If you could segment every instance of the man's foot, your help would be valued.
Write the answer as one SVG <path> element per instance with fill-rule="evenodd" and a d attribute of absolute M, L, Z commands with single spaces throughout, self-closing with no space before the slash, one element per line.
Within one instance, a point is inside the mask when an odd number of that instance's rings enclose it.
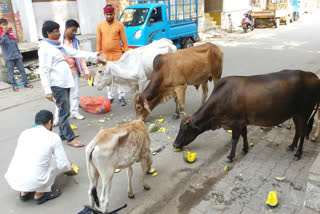
<path fill-rule="evenodd" d="M 119 99 L 120 106 L 126 106 L 126 102 L 124 97 L 123 97 Z"/>
<path fill-rule="evenodd" d="M 60 136 L 60 137 L 62 141 L 67 140 L 64 136 Z M 79 134 L 74 134 L 74 138 L 80 137 L 79 136 Z"/>
<path fill-rule="evenodd" d="M 111 98 L 107 98 L 110 100 L 110 104 L 112 104 L 114 100 L 114 98 L 109 99 Z"/>
<path fill-rule="evenodd" d="M 34 194 L 34 192 L 22 192 L 20 193 L 19 194 L 19 199 L 22 201 L 26 201 L 30 199 L 31 199 Z"/>
<path fill-rule="evenodd" d="M 33 85 L 29 84 L 25 84 L 24 87 L 27 88 L 33 88 Z"/>
<path fill-rule="evenodd" d="M 75 139 L 73 140 L 67 144 L 74 147 L 82 147 L 86 145 L 83 144 L 78 140 Z"/>
<path fill-rule="evenodd" d="M 55 199 L 56 198 L 60 196 L 61 194 L 62 193 L 58 190 L 52 190 L 51 192 L 41 193 L 36 193 L 34 197 L 34 199 L 38 205 L 39 205 L 49 200 Z"/>
<path fill-rule="evenodd" d="M 56 117 L 53 122 L 53 126 L 56 127 L 59 125 L 59 119 L 60 118 Z"/>
<path fill-rule="evenodd" d="M 78 113 L 74 113 L 76 114 L 72 114 L 71 117 L 78 120 L 82 120 L 86 118 L 82 115 Z"/>
<path fill-rule="evenodd" d="M 19 87 L 17 86 L 13 86 L 13 90 L 14 92 L 18 92 L 19 91 Z"/>

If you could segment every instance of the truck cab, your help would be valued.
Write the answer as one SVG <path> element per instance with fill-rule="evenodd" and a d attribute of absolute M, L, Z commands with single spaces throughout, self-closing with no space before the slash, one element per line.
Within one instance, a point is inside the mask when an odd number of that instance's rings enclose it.
<path fill-rule="evenodd" d="M 149 1 L 142 1 L 143 3 L 131 5 L 125 8 L 118 19 L 125 27 L 126 34 L 129 48 L 134 48 L 144 46 L 150 44 L 152 41 L 164 38 L 171 39 L 178 48 L 184 48 L 193 46 L 193 42 L 197 41 L 198 37 L 197 26 L 197 3 L 193 8 L 190 0 L 189 11 L 184 10 L 181 12 L 178 10 L 180 5 L 177 4 L 177 0 L 168 0 L 166 1 L 160 1 L 163 3 L 144 3 Z M 172 3 L 176 1 L 176 4 Z"/>

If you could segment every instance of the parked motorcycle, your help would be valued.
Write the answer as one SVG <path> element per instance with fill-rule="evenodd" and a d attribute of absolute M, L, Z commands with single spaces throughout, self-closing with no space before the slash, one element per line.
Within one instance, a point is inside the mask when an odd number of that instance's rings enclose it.
<path fill-rule="evenodd" d="M 254 30 L 254 25 L 252 17 L 247 13 L 245 13 L 243 19 L 242 17 L 241 25 L 242 23 L 242 27 L 245 33 L 247 33 L 249 29 L 252 31 Z"/>

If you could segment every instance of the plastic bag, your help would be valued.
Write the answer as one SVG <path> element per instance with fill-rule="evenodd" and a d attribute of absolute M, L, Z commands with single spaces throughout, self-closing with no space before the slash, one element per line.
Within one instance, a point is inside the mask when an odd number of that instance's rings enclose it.
<path fill-rule="evenodd" d="M 90 113 L 97 114 L 103 114 L 109 112 L 111 109 L 110 102 L 111 101 L 102 96 L 80 96 L 80 104 L 82 108 L 86 111 Z"/>

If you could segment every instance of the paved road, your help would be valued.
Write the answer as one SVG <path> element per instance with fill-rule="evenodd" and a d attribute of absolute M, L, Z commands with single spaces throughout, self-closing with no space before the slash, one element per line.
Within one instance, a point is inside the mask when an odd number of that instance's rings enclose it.
<path fill-rule="evenodd" d="M 134 191 L 137 197 L 133 200 L 127 199 L 127 182 L 125 170 L 114 176 L 111 194 L 111 209 L 118 207 L 127 202 L 129 206 L 121 213 L 171 213 L 188 212 L 200 202 L 210 190 L 212 186 L 227 177 L 220 171 L 224 165 L 221 161 L 229 150 L 230 135 L 223 130 L 219 130 L 202 134 L 188 147 L 191 151 L 199 153 L 199 159 L 193 164 L 187 164 L 182 161 L 182 153 L 173 153 L 171 144 L 178 130 L 179 120 L 172 120 L 171 116 L 175 108 L 172 101 L 156 108 L 149 119 L 149 123 L 163 117 L 165 122 L 160 125 L 168 129 L 166 133 L 151 133 L 152 146 L 165 145 L 166 149 L 154 156 L 154 166 L 160 173 L 157 177 L 148 177 L 147 181 L 153 188 L 149 191 L 144 191 L 141 182 L 140 170 L 137 164 L 134 168 Z M 211 41 L 218 44 L 225 52 L 223 76 L 234 75 L 248 75 L 272 72 L 287 68 L 299 68 L 317 72 L 319 68 L 319 39 L 320 25 L 314 24 L 313 20 L 319 20 L 319 15 L 308 15 L 298 22 L 288 26 L 282 26 L 278 29 L 258 29 L 248 34 L 232 34 L 225 38 Z M 62 196 L 41 206 L 37 206 L 33 201 L 23 203 L 18 200 L 18 194 L 10 189 L 2 175 L 0 182 L 2 193 L 0 197 L 0 206 L 4 213 L 48 213 L 77 213 L 87 201 L 88 180 L 86 172 L 84 148 L 76 149 L 65 145 L 65 149 L 70 160 L 80 166 L 80 174 L 72 178 L 61 176 L 55 184 L 63 190 Z M 0 111 L 0 144 L 2 148 L 0 158 L 0 174 L 4 175 L 13 153 L 19 133 L 33 124 L 34 115 L 41 109 L 54 110 L 53 105 L 41 97 L 41 88 L 37 86 L 33 93 L 23 90 L 20 96 L 11 92 L 0 93 L 1 100 L 0 104 L 7 110 Z M 112 112 L 105 115 L 93 115 L 82 112 L 87 118 L 83 121 L 70 121 L 79 127 L 80 140 L 88 144 L 101 127 L 108 128 L 116 125 L 125 123 L 135 118 L 132 101 L 133 95 L 127 94 L 128 105 L 120 108 L 116 101 L 112 106 Z M 187 91 L 186 112 L 192 113 L 200 106 L 201 92 L 191 87 Z M 252 154 L 259 153 L 258 147 L 266 148 L 264 144 L 258 140 L 273 132 L 261 132 L 258 127 L 249 127 L 249 140 L 259 145 L 252 149 Z M 80 89 L 80 95 L 104 95 L 105 91 L 98 92 L 93 88 L 85 86 Z M 303 160 L 308 168 L 314 157 L 313 152 L 307 153 Z M 193 188 L 199 190 L 202 185 L 206 188 L 202 191 L 197 191 L 196 195 L 188 193 L 188 188 Z M 19 103 L 20 101 L 26 104 L 10 108 L 5 103 Z M 279 134 L 293 138 L 291 131 L 282 130 Z M 238 154 L 235 164 L 242 162 L 242 156 Z M 279 149 L 272 150 L 276 153 L 289 143 L 284 143 Z M 106 123 L 99 123 L 98 119 L 106 117 Z M 306 145 L 306 151 L 314 151 L 313 147 Z M 283 157 L 291 161 L 291 154 L 287 156 Z M 175 201 L 176 197 L 184 200 Z M 275 144 L 281 142 L 280 138 Z M 249 154 L 246 158 L 251 160 Z M 163 206 L 168 209 L 163 211 Z"/>

